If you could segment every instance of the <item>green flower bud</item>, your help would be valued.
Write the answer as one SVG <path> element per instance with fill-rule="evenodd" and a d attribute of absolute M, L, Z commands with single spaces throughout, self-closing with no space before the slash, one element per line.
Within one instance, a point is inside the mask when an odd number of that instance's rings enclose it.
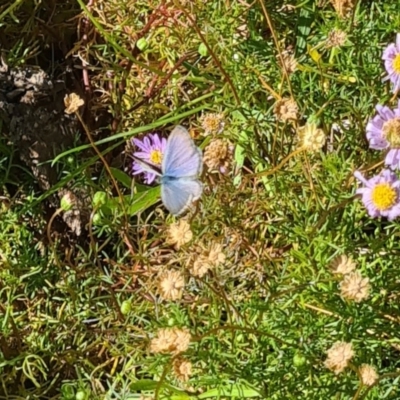
<path fill-rule="evenodd" d="M 92 204 L 94 208 L 98 208 L 107 203 L 107 195 L 105 192 L 99 191 L 95 193 L 92 202 Z"/>
<path fill-rule="evenodd" d="M 139 50 L 144 51 L 148 46 L 148 41 L 144 38 L 140 38 L 136 43 L 136 45 Z"/>
<path fill-rule="evenodd" d="M 72 385 L 70 384 L 63 384 L 61 388 L 61 390 L 62 398 L 66 400 L 71 400 L 75 399 L 75 391 Z"/>
<path fill-rule="evenodd" d="M 65 212 L 71 210 L 75 204 L 76 203 L 76 199 L 74 195 L 70 192 L 67 192 L 62 198 L 60 204 L 61 209 Z"/>
<path fill-rule="evenodd" d="M 121 305 L 120 310 L 123 315 L 127 315 L 131 310 L 131 302 L 127 300 L 124 300 Z"/>
<path fill-rule="evenodd" d="M 201 43 L 198 48 L 198 52 L 201 56 L 206 57 L 208 54 L 208 50 L 205 44 L 203 43 Z"/>
<path fill-rule="evenodd" d="M 100 213 L 95 213 L 93 216 L 92 221 L 93 225 L 94 225 L 98 226 L 102 224 L 102 217 Z"/>
<path fill-rule="evenodd" d="M 300 352 L 296 352 L 296 353 L 293 357 L 293 365 L 298 368 L 304 366 L 306 362 L 306 357 Z"/>
<path fill-rule="evenodd" d="M 76 394 L 75 399 L 78 400 L 87 400 L 88 397 L 86 392 L 83 390 L 79 390 Z"/>

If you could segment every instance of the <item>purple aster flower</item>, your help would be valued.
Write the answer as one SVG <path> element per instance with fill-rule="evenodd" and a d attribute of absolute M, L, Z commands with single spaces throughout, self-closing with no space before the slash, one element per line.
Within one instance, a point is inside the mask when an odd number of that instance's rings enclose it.
<path fill-rule="evenodd" d="M 383 80 L 390 80 L 393 85 L 393 92 L 397 92 L 400 88 L 400 36 L 399 32 L 396 36 L 396 43 L 392 43 L 384 50 L 382 58 L 385 64 L 385 68 L 388 74 Z"/>
<path fill-rule="evenodd" d="M 356 193 L 362 195 L 362 201 L 367 210 L 368 214 L 373 218 L 381 217 L 382 216 L 392 220 L 400 216 L 400 181 L 395 173 L 385 168 L 380 174 L 375 176 L 368 180 L 358 171 L 353 174 L 358 180 L 364 184 L 364 187 L 357 189 Z"/>
<path fill-rule="evenodd" d="M 134 138 L 132 139 L 132 143 L 141 150 L 133 153 L 134 157 L 144 160 L 148 164 L 156 167 L 161 168 L 162 160 L 164 152 L 166 147 L 167 141 L 165 138 L 160 138 L 159 134 L 149 134 L 141 140 Z M 151 172 L 150 169 L 146 169 L 144 165 L 135 160 L 133 162 L 133 175 L 140 174 L 142 173 L 144 176 L 144 183 L 151 184 L 155 180 L 156 174 Z"/>
<path fill-rule="evenodd" d="M 376 106 L 377 114 L 372 118 L 369 121 L 366 128 L 366 135 L 371 149 L 381 150 L 390 149 L 385 158 L 385 164 L 394 169 L 400 169 L 400 100 L 397 107 L 393 110 L 386 106 L 378 105 Z"/>

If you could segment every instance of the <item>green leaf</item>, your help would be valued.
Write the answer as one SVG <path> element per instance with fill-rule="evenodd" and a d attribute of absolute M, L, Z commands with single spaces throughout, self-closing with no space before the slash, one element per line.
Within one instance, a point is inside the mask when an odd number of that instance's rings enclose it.
<path fill-rule="evenodd" d="M 171 115 L 169 114 L 150 124 L 133 129 L 129 131 L 116 134 L 102 139 L 95 142 L 96 147 L 97 146 L 117 140 L 120 140 L 113 146 L 117 146 L 123 143 L 130 138 L 136 136 L 141 133 L 149 131 L 153 131 L 161 126 L 183 119 L 199 112 L 204 111 L 204 105 L 198 107 L 181 113 L 176 115 Z M 62 158 L 68 155 L 85 150 L 92 147 L 92 144 L 84 144 L 71 149 L 69 149 L 58 155 L 52 160 L 52 166 Z M 185 104 L 185 107 L 187 107 L 189 103 L 194 104 L 204 98 L 209 97 L 212 93 L 206 96 L 202 96 L 202 98 L 199 98 Z M 110 147 L 101 154 L 105 154 L 113 148 Z"/>
<path fill-rule="evenodd" d="M 216 388 L 203 393 L 197 396 L 199 399 L 203 399 L 213 397 L 237 397 L 242 399 L 247 398 L 259 397 L 261 396 L 260 392 L 254 389 L 242 384 L 233 384 L 233 385 Z"/>
<path fill-rule="evenodd" d="M 160 186 L 150 188 L 147 192 L 136 193 L 127 211 L 130 216 L 135 215 L 139 212 L 143 211 L 155 204 L 160 200 Z"/>
<path fill-rule="evenodd" d="M 145 210 L 158 202 L 160 198 L 160 186 L 155 187 L 150 187 L 145 191 L 138 192 L 133 195 L 128 195 L 123 197 L 124 201 L 124 208 L 122 208 L 121 205 L 121 199 L 117 197 L 110 199 L 102 208 L 103 212 L 107 213 L 107 209 L 110 210 L 118 210 L 122 212 L 124 209 L 129 216 L 133 216 L 140 212 Z"/>
<path fill-rule="evenodd" d="M 192 398 L 194 397 L 189 396 L 187 393 L 183 392 L 179 394 L 175 394 L 167 397 L 170 399 L 173 400 L 187 400 Z"/>
<path fill-rule="evenodd" d="M 312 48 L 311 46 L 307 44 L 307 51 L 308 53 L 311 57 L 313 61 L 317 64 L 319 64 L 320 60 L 321 60 L 322 56 L 315 47 Z"/>
<path fill-rule="evenodd" d="M 110 170 L 115 179 L 125 186 L 125 187 L 130 189 L 132 186 L 132 178 L 124 172 L 122 170 L 111 167 Z"/>
<path fill-rule="evenodd" d="M 133 383 L 130 385 L 130 389 L 133 391 L 147 391 L 154 390 L 157 388 L 158 382 L 148 379 L 143 379 Z"/>
<path fill-rule="evenodd" d="M 313 20 L 313 16 L 310 11 L 306 6 L 308 1 L 303 2 L 304 7 L 298 7 L 299 15 L 296 33 L 296 47 L 295 52 L 296 58 L 305 53 L 307 45 L 307 39 L 311 31 L 311 27 Z"/>
<path fill-rule="evenodd" d="M 234 154 L 234 158 L 236 163 L 236 167 L 240 170 L 243 167 L 245 158 L 245 154 L 244 149 L 239 143 L 248 141 L 248 136 L 246 132 L 242 131 L 239 136 L 240 139 L 238 144 L 236 145 Z M 240 184 L 241 180 L 241 175 L 238 174 L 234 179 L 233 184 L 236 186 Z"/>

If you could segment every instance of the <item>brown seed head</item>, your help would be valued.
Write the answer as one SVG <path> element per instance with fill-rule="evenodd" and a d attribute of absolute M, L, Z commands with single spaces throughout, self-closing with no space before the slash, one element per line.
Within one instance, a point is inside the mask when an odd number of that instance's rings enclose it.
<path fill-rule="evenodd" d="M 192 374 L 192 363 L 182 357 L 179 357 L 174 360 L 173 365 L 173 369 L 176 376 L 178 380 L 185 382 L 189 380 L 189 379 Z"/>
<path fill-rule="evenodd" d="M 286 71 L 288 75 L 290 75 L 294 73 L 297 69 L 297 65 L 298 65 L 297 61 L 293 54 L 288 53 L 290 52 L 286 52 L 282 54 L 282 60 L 279 59 L 281 63 L 283 59 L 283 63 Z"/>
<path fill-rule="evenodd" d="M 172 224 L 168 227 L 167 234 L 167 243 L 173 245 L 178 249 L 183 245 L 191 241 L 193 236 L 189 223 L 185 220 L 182 219 L 177 222 Z"/>
<path fill-rule="evenodd" d="M 277 119 L 284 122 L 288 120 L 297 120 L 298 108 L 297 104 L 293 99 L 285 98 L 280 100 L 275 104 L 274 111 L 274 113 Z"/>
<path fill-rule="evenodd" d="M 329 32 L 325 45 L 326 48 L 339 47 L 343 46 L 346 42 L 347 38 L 347 34 L 343 31 L 338 29 L 333 29 L 333 30 Z"/>
<path fill-rule="evenodd" d="M 215 267 L 219 266 L 219 265 L 224 263 L 226 258 L 225 254 L 222 251 L 222 245 L 217 243 L 213 243 L 211 246 L 208 256 L 208 259 L 211 264 Z"/>
<path fill-rule="evenodd" d="M 183 290 L 185 283 L 184 277 L 180 271 L 166 271 L 161 275 L 159 284 L 159 288 L 162 297 L 166 300 L 172 300 L 172 301 L 180 299 L 182 295 Z"/>
<path fill-rule="evenodd" d="M 72 93 L 67 95 L 64 97 L 64 104 L 66 108 L 65 111 L 66 114 L 71 114 L 76 112 L 79 108 L 81 106 L 84 104 L 84 100 L 79 97 L 76 93 Z"/>
<path fill-rule="evenodd" d="M 340 18 L 347 18 L 351 13 L 355 5 L 357 0 L 330 0 L 331 3 L 334 7 L 336 12 Z"/>
<path fill-rule="evenodd" d="M 369 297 L 370 286 L 369 282 L 369 278 L 363 278 L 359 271 L 354 271 L 344 276 L 343 280 L 340 285 L 341 294 L 344 299 L 348 300 L 352 300 L 356 302 L 360 302 L 364 300 Z"/>
<path fill-rule="evenodd" d="M 354 355 L 354 351 L 353 351 L 351 343 L 341 342 L 336 342 L 327 352 L 327 358 L 325 362 L 325 366 L 336 374 L 338 374 L 344 370 Z"/>
<path fill-rule="evenodd" d="M 192 265 L 191 266 L 190 271 L 193 276 L 202 277 L 213 267 L 208 257 L 204 255 L 199 255 L 194 261 Z"/>
<path fill-rule="evenodd" d="M 378 373 L 376 371 L 375 367 L 372 366 L 367 364 L 362 364 L 359 369 L 359 373 L 361 378 L 362 383 L 366 386 L 370 386 L 374 385 L 377 381 L 379 377 Z"/>
<path fill-rule="evenodd" d="M 319 151 L 324 145 L 326 140 L 326 136 L 322 130 L 322 129 L 317 128 L 317 125 L 313 123 L 308 123 L 303 126 L 298 128 L 297 133 L 298 134 L 300 147 L 312 152 Z"/>
<path fill-rule="evenodd" d="M 171 328 L 163 328 L 158 331 L 156 337 L 151 340 L 150 347 L 150 351 L 154 353 L 169 353 L 175 355 L 183 352 L 187 350 L 190 344 L 191 336 L 187 329 L 180 329 L 176 327 Z"/>
<path fill-rule="evenodd" d="M 339 255 L 332 260 L 330 264 L 330 268 L 333 273 L 345 275 L 350 273 L 355 270 L 356 266 L 356 263 L 350 258 L 345 255 Z"/>
<path fill-rule="evenodd" d="M 225 140 L 221 139 L 213 139 L 210 143 L 206 148 L 204 154 L 203 160 L 206 165 L 210 171 L 214 171 L 218 170 L 222 173 L 225 173 L 229 171 L 232 160 L 232 154 L 233 148 L 231 144 Z"/>

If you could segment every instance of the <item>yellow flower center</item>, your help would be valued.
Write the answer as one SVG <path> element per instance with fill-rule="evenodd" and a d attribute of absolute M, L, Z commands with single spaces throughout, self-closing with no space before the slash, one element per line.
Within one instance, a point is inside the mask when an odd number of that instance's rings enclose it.
<path fill-rule="evenodd" d="M 392 207 L 396 202 L 397 198 L 397 194 L 395 189 L 387 183 L 380 183 L 375 186 L 372 191 L 372 200 L 375 206 L 378 210 L 383 211 L 388 209 Z"/>
<path fill-rule="evenodd" d="M 219 133 L 222 129 L 224 125 L 223 116 L 220 114 L 208 114 L 204 116 L 202 121 L 202 125 L 206 132 L 211 133 Z"/>
<path fill-rule="evenodd" d="M 393 61 L 393 65 L 392 63 L 393 68 L 396 73 L 400 74 L 400 53 L 396 55 Z"/>
<path fill-rule="evenodd" d="M 219 121 L 215 118 L 209 118 L 206 122 L 207 127 L 208 125 L 209 130 L 216 131 L 219 129 Z"/>
<path fill-rule="evenodd" d="M 400 146 L 400 118 L 395 118 L 388 120 L 390 121 L 385 122 L 382 128 L 382 131 L 384 136 L 389 143 L 391 148 L 399 148 Z"/>
<path fill-rule="evenodd" d="M 151 162 L 157 165 L 161 165 L 163 156 L 162 152 L 159 150 L 152 150 L 149 157 Z"/>

